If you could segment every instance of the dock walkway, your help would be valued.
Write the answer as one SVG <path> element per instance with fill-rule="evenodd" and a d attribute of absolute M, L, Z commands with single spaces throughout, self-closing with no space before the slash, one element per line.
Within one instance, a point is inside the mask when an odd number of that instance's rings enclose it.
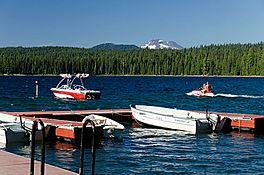
<path fill-rule="evenodd" d="M 1 150 L 0 151 L 0 174 L 3 175 L 26 175 L 30 174 L 30 158 L 23 157 L 18 155 Z M 61 168 L 56 167 L 51 165 L 45 164 L 45 175 L 76 175 L 78 174 Z M 36 161 L 35 159 L 35 167 L 34 169 L 35 175 L 40 175 L 40 165 L 41 165 L 40 161 Z"/>

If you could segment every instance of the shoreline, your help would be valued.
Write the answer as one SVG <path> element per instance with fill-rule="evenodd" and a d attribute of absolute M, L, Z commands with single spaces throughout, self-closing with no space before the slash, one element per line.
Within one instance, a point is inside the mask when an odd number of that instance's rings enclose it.
<path fill-rule="evenodd" d="M 230 77 L 239 78 L 264 78 L 264 76 L 258 75 L 245 76 L 231 75 L 90 75 L 93 76 L 125 76 L 135 76 L 142 77 L 146 76 L 153 77 L 157 76 L 158 77 L 195 77 L 199 78 L 203 77 L 214 78 L 212 77 L 227 78 L 232 78 Z M 36 74 L 32 75 L 22 74 L 0 74 L 0 76 L 61 76 L 58 74 L 59 75 L 53 74 Z"/>

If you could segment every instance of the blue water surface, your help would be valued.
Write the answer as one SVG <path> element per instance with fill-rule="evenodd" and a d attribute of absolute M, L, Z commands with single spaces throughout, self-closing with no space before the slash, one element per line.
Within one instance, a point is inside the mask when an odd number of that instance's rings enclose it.
<path fill-rule="evenodd" d="M 187 77 L 165 76 L 93 76 L 84 80 L 85 86 L 91 89 L 96 89 L 102 91 L 101 100 L 64 100 L 56 99 L 50 91 L 61 79 L 57 76 L 0 76 L 0 111 L 25 111 L 58 110 L 97 109 L 129 108 L 130 104 L 154 105 L 175 108 L 193 110 L 206 110 L 213 111 L 258 114 L 264 115 L 264 78 L 258 77 Z M 264 174 L 264 157 L 263 136 L 244 133 L 233 132 L 226 134 L 209 134 L 189 135 L 183 132 L 138 127 L 135 123 L 123 123 L 126 127 L 122 139 L 103 141 L 102 145 L 96 149 L 96 155 L 95 174 L 180 174 Z M 47 146 L 46 162 L 52 164 L 78 173 L 80 150 L 72 145 L 60 142 Z M 200 86 L 207 81 L 212 84 L 215 91 L 216 97 L 196 97 L 185 94 Z M 8 151 L 28 157 L 30 156 L 30 147 L 26 145 L 19 145 L 2 148 Z M 91 149 L 85 148 L 85 174 L 90 173 Z M 39 96 L 35 98 L 35 80 L 39 85 Z M 37 154 L 39 160 L 40 147 L 38 147 Z"/>

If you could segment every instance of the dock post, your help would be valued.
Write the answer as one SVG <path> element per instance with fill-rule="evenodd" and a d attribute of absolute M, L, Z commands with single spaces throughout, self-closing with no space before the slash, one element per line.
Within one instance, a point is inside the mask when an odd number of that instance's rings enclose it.
<path fill-rule="evenodd" d="M 37 128 L 39 122 L 42 128 L 42 141 L 41 158 L 41 173 L 39 174 L 44 175 L 45 169 L 45 143 L 46 145 L 45 140 L 45 127 L 43 122 L 40 119 L 38 120 L 33 121 L 32 129 L 31 142 L 31 154 L 30 171 L 30 175 L 34 175 L 34 164 L 35 148 L 35 135 Z"/>
<path fill-rule="evenodd" d="M 82 122 L 83 124 L 81 135 L 81 145 L 80 152 L 81 150 L 80 155 L 80 160 L 79 175 L 83 175 L 83 169 L 84 153 L 84 141 L 85 129 L 87 124 L 90 123 L 92 127 L 92 152 L 91 169 L 91 175 L 94 175 L 95 161 L 95 149 L 94 145 L 95 135 L 95 125 L 93 121 L 87 118 L 90 116 L 88 116 L 84 118 Z"/>
<path fill-rule="evenodd" d="M 35 97 L 37 98 L 38 97 L 39 89 L 38 85 L 38 81 L 35 81 L 35 87 L 36 85 L 35 92 Z"/>
<path fill-rule="evenodd" d="M 33 121 L 32 129 L 31 140 L 31 155 L 30 170 L 30 175 L 34 175 L 34 164 L 35 148 L 35 136 L 37 124 L 36 121 Z"/>

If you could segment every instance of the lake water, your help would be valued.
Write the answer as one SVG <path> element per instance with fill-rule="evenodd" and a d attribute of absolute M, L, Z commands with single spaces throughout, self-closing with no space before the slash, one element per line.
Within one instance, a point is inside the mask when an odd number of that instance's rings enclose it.
<path fill-rule="evenodd" d="M 205 110 L 214 111 L 259 114 L 264 114 L 264 78 L 232 77 L 185 77 L 163 76 L 92 76 L 84 80 L 86 87 L 102 91 L 101 99 L 83 101 L 55 99 L 49 88 L 56 86 L 61 78 L 56 76 L 0 76 L 0 111 L 72 110 L 81 109 L 98 109 L 129 108 L 130 104 L 156 105 L 166 107 L 193 110 Z M 227 134 L 209 134 L 189 135 L 183 132 L 158 129 L 140 128 L 134 123 L 123 123 L 126 127 L 122 139 L 103 141 L 102 145 L 96 149 L 96 155 L 95 174 L 193 174 L 263 174 L 264 164 L 264 136 L 245 133 L 232 132 Z M 53 145 L 47 145 L 46 162 L 78 173 L 80 150 L 69 144 L 63 143 L 57 143 Z M 217 96 L 208 98 L 189 96 L 185 94 L 207 82 L 212 84 Z M 30 156 L 30 146 L 8 146 L 5 150 L 28 157 Z M 91 149 L 85 148 L 85 174 L 90 173 Z M 39 82 L 39 97 L 35 98 L 35 80 Z M 36 155 L 41 153 L 39 147 Z"/>

